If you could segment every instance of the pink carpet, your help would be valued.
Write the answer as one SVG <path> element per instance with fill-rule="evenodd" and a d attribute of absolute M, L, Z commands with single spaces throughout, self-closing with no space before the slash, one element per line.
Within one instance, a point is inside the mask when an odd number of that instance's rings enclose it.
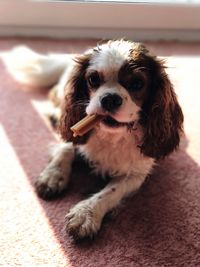
<path fill-rule="evenodd" d="M 185 137 L 182 141 L 180 150 L 161 162 L 152 175 L 146 182 L 138 194 L 125 202 L 115 215 L 110 216 L 106 219 L 100 232 L 95 240 L 82 242 L 78 244 L 73 243 L 64 231 L 64 217 L 69 208 L 85 196 L 83 195 L 88 189 L 83 186 L 85 177 L 83 168 L 78 168 L 73 175 L 77 177 L 73 182 L 70 189 L 62 198 L 48 202 L 38 199 L 34 191 L 33 184 L 35 179 L 47 162 L 49 143 L 56 142 L 56 137 L 42 113 L 43 108 L 46 104 L 46 92 L 31 92 L 11 79 L 0 61 L 0 197 L 0 266 L 51 266 L 88 267 L 165 266 L 200 266 L 200 106 L 200 43 L 172 43 L 149 43 L 149 47 L 160 56 L 171 56 L 168 63 L 171 67 L 169 71 L 185 115 Z M 16 45 L 24 43 L 40 52 L 54 51 L 61 52 L 81 52 L 96 41 L 76 41 L 5 39 L 0 39 L 0 50 L 7 50 Z"/>

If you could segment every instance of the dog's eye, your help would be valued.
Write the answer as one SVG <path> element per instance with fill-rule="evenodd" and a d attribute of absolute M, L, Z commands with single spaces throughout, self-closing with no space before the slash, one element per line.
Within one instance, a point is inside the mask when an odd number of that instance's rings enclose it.
<path fill-rule="evenodd" d="M 87 78 L 88 85 L 92 88 L 97 88 L 99 87 L 101 83 L 101 79 L 97 71 L 95 71 L 90 74 L 89 75 Z"/>
<path fill-rule="evenodd" d="M 140 78 L 135 78 L 132 82 L 130 88 L 132 91 L 137 91 L 141 90 L 144 86 L 144 81 Z"/>

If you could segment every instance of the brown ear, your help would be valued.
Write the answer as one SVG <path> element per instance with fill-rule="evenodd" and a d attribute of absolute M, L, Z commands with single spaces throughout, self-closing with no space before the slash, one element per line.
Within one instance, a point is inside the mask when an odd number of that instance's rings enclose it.
<path fill-rule="evenodd" d="M 141 151 L 146 155 L 157 159 L 165 157 L 177 148 L 179 144 L 180 140 L 180 135 L 183 130 L 183 114 L 172 85 L 166 73 L 162 62 L 160 62 L 154 58 L 154 73 L 151 74 L 152 79 L 149 97 L 144 105 L 143 110 L 142 119 L 141 121 L 144 127 L 144 136 L 143 143 L 141 147 Z"/>
<path fill-rule="evenodd" d="M 85 110 L 87 104 L 89 100 L 89 94 L 87 86 L 87 83 L 85 79 L 85 73 L 90 61 L 90 54 L 86 55 L 78 56 L 75 60 L 75 65 L 72 72 L 71 77 L 70 77 L 66 86 L 66 93 L 64 101 L 63 101 L 61 118 L 59 128 L 61 136 L 65 141 L 70 141 L 76 144 L 81 144 L 86 142 L 88 137 L 87 134 L 82 137 L 73 137 L 73 132 L 69 129 L 76 123 L 86 116 Z"/>

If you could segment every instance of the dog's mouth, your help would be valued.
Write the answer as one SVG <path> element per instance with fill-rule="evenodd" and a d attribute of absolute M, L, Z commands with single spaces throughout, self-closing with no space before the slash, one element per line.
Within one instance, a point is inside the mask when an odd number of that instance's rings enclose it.
<path fill-rule="evenodd" d="M 106 116 L 102 121 L 102 123 L 109 127 L 115 128 L 122 127 L 133 127 L 134 125 L 134 121 L 130 122 L 120 122 L 116 120 L 110 116 Z"/>

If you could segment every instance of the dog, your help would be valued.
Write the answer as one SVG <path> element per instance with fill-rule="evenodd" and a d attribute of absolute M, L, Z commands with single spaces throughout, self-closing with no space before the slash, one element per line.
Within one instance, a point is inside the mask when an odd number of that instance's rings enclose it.
<path fill-rule="evenodd" d="M 140 188 L 158 160 L 167 156 L 178 148 L 183 129 L 183 114 L 172 85 L 167 74 L 164 61 L 151 54 L 143 44 L 124 40 L 113 40 L 101 44 L 87 51 L 81 55 L 50 55 L 46 56 L 38 54 L 26 48 L 19 48 L 13 52 L 4 60 L 11 74 L 21 82 L 38 86 L 51 86 L 56 83 L 50 97 L 58 108 L 62 107 L 59 116 L 59 132 L 64 142 L 56 148 L 49 163 L 39 176 L 36 182 L 36 190 L 39 196 L 45 199 L 54 197 L 62 193 L 67 187 L 69 182 L 72 163 L 77 155 L 81 155 L 92 167 L 94 171 L 102 176 L 109 175 L 112 179 L 102 190 L 74 206 L 67 214 L 65 224 L 66 230 L 75 240 L 94 236 L 99 231 L 103 217 L 120 203 L 122 199 L 135 192 Z M 99 124 L 83 136 L 74 137 L 70 127 L 86 116 L 86 115 L 99 114 L 104 116 Z M 17 66 L 13 67 L 13 57 L 19 58 L 23 51 L 27 55 L 23 62 L 15 60 Z"/>

